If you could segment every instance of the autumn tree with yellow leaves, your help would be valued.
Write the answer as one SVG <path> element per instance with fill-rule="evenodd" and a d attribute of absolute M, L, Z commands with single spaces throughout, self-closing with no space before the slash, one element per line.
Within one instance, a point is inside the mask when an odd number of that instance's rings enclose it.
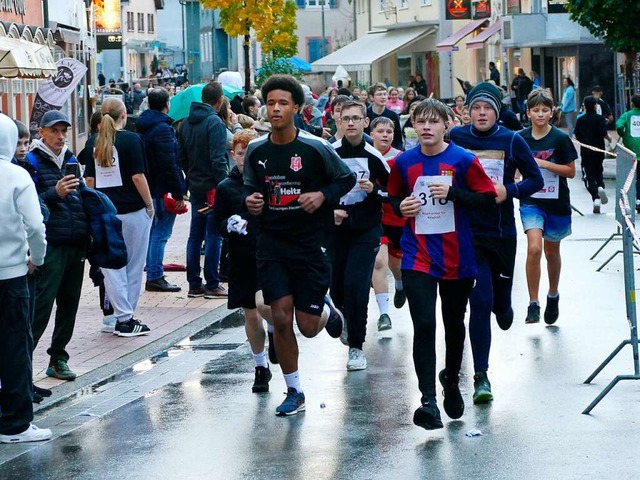
<path fill-rule="evenodd" d="M 206 9 L 220 9 L 220 23 L 223 30 L 231 37 L 243 36 L 243 44 L 245 71 L 245 91 L 249 91 L 250 83 L 249 49 L 252 31 L 262 46 L 262 51 L 270 58 L 286 57 L 295 55 L 297 51 L 297 36 L 295 35 L 297 6 L 295 0 L 199 0 Z"/>

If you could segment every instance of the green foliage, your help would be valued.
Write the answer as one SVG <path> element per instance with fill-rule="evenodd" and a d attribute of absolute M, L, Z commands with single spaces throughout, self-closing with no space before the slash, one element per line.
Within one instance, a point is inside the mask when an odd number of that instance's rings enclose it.
<path fill-rule="evenodd" d="M 261 66 L 255 78 L 255 82 L 258 87 L 261 87 L 268 77 L 275 74 L 286 74 L 291 75 L 300 80 L 302 80 L 303 73 L 294 65 L 292 61 L 286 58 L 283 58 L 279 52 L 275 51 L 264 58 Z"/>
<path fill-rule="evenodd" d="M 592 35 L 603 38 L 606 45 L 616 52 L 640 52 L 640 36 L 637 31 L 640 20 L 640 2 L 633 0 L 569 0 L 567 7 L 571 19 L 589 30 Z"/>

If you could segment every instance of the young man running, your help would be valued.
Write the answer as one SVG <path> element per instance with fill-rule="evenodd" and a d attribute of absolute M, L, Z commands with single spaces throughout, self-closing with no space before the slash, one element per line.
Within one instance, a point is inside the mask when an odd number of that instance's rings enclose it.
<path fill-rule="evenodd" d="M 374 147 L 365 142 L 363 130 L 369 124 L 364 105 L 357 101 L 348 101 L 343 106 L 338 124 L 344 137 L 333 145 L 339 155 L 357 176 L 357 183 L 351 191 L 340 199 L 340 206 L 334 211 L 336 230 L 332 276 L 331 295 L 335 303 L 345 316 L 347 327 L 347 342 L 349 347 L 347 371 L 364 370 L 367 366 L 366 356 L 363 351 L 363 344 L 366 336 L 367 314 L 370 285 L 376 256 L 379 250 L 382 233 L 381 219 L 382 215 L 382 192 L 386 190 L 389 168 L 382 156 Z M 385 329 L 391 328 L 390 322 L 381 326 Z"/>
<path fill-rule="evenodd" d="M 245 202 L 249 212 L 260 217 L 260 231 L 257 241 L 257 271 L 265 302 L 270 305 L 274 324 L 275 347 L 287 387 L 287 397 L 276 410 L 277 416 L 293 415 L 305 409 L 305 399 L 298 372 L 298 346 L 293 328 L 294 310 L 296 322 L 301 333 L 307 337 L 314 337 L 326 326 L 328 333 L 336 339 L 342 333 L 342 317 L 325 298 L 330 282 L 330 265 L 326 250 L 326 238 L 333 225 L 333 208 L 338 205 L 339 199 L 355 185 L 355 176 L 327 142 L 299 130 L 294 126 L 294 116 L 304 101 L 304 93 L 296 78 L 284 75 L 274 75 L 265 82 L 261 89 L 272 131 L 269 135 L 252 141 L 247 150 L 244 168 Z"/>
<path fill-rule="evenodd" d="M 372 278 L 372 283 L 380 313 L 380 318 L 378 322 L 378 330 L 385 330 L 391 328 L 391 320 L 388 315 L 388 306 L 389 300 L 387 274 L 388 268 L 392 272 L 395 282 L 394 306 L 399 309 L 406 303 L 406 296 L 403 289 L 401 274 L 401 263 L 402 253 L 400 249 L 400 240 L 406 219 L 397 216 L 389 202 L 384 202 L 383 207 L 383 215 L 382 219 L 383 233 L 380 249 L 377 255 Z M 378 117 L 371 123 L 370 128 L 375 148 L 382 154 L 390 168 L 393 166 L 396 157 L 402 152 L 392 147 L 391 142 L 393 138 L 394 126 L 393 122 L 385 117 Z"/>
<path fill-rule="evenodd" d="M 570 195 L 567 179 L 575 177 L 575 161 L 577 153 L 569 136 L 561 130 L 548 124 L 552 115 L 554 102 L 547 90 L 539 89 L 530 93 L 527 100 L 527 114 L 533 126 L 520 132 L 532 151 L 545 180 L 544 188 L 530 197 L 522 199 L 520 203 L 520 213 L 528 244 L 526 267 L 527 282 L 530 300 L 525 323 L 538 323 L 540 319 L 540 306 L 538 298 L 541 270 L 540 264 L 543 247 L 547 265 L 549 287 L 544 315 L 545 322 L 550 325 L 556 322 L 559 315 L 559 297 L 558 288 L 561 266 L 560 241 L 571 233 L 571 210 Z"/>
<path fill-rule="evenodd" d="M 403 255 L 402 261 L 403 279 L 414 329 L 413 356 L 421 394 L 421 406 L 414 412 L 413 423 L 428 430 L 443 427 L 436 401 L 435 369 L 436 365 L 435 333 L 437 292 L 440 292 L 446 347 L 445 369 L 438 375 L 443 387 L 445 412 L 452 419 L 460 418 L 464 411 L 464 403 L 458 386 L 465 336 L 464 314 L 476 273 L 469 209 L 492 209 L 495 203 L 496 190 L 475 155 L 453 144 L 445 144 L 444 137 L 447 130 L 448 114 L 446 106 L 437 100 L 428 99 L 421 102 L 414 111 L 413 124 L 419 137 L 420 147 L 405 152 L 397 158 L 389 180 L 389 194 L 400 213 L 409 219 L 404 228 L 402 245 Z"/>
<path fill-rule="evenodd" d="M 374 119 L 382 116 L 388 118 L 394 122 L 394 134 L 392 142 L 392 147 L 399 149 L 403 149 L 403 143 L 402 130 L 400 127 L 400 120 L 398 114 L 387 108 L 386 107 L 388 96 L 387 87 L 382 83 L 376 83 L 370 88 L 369 93 L 372 99 L 372 103 L 367 108 L 367 113 L 366 115 L 371 123 Z M 370 130 L 369 127 L 365 127 L 365 133 L 370 134 Z"/>
<path fill-rule="evenodd" d="M 470 314 L 469 329 L 475 369 L 473 399 L 475 404 L 486 403 L 492 400 L 493 396 L 487 374 L 491 340 L 491 311 L 495 313 L 498 324 L 503 331 L 509 329 L 513 321 L 513 311 L 511 305 L 511 294 L 516 252 L 516 234 L 513 200 L 525 198 L 539 191 L 544 185 L 543 178 L 530 150 L 522 137 L 496 123 L 500 110 L 502 96 L 498 88 L 487 82 L 482 82 L 468 92 L 467 100 L 470 108 L 472 124 L 451 129 L 450 138 L 453 143 L 476 153 L 485 171 L 494 182 L 497 194 L 496 204 L 492 209 L 481 212 L 474 212 L 472 219 L 473 238 L 478 270 L 476 283 L 470 297 Z M 524 179 L 515 183 L 515 170 L 520 172 Z"/>

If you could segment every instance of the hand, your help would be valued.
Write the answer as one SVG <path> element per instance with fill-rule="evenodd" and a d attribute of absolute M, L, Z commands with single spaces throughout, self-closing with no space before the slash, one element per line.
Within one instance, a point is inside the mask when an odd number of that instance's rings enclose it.
<path fill-rule="evenodd" d="M 506 187 L 502 184 L 494 180 L 493 183 L 497 193 L 497 196 L 495 200 L 497 204 L 501 203 L 507 199 L 507 192 Z"/>
<path fill-rule="evenodd" d="M 344 210 L 340 209 L 336 209 L 335 211 L 334 209 L 334 222 L 336 226 L 337 226 L 341 225 L 344 220 L 345 219 L 349 217 L 348 213 Z"/>
<path fill-rule="evenodd" d="M 245 202 L 249 212 L 253 215 L 260 215 L 263 209 L 264 205 L 263 195 L 258 192 L 254 192 L 254 193 L 246 197 Z"/>
<path fill-rule="evenodd" d="M 331 138 L 332 135 L 331 134 L 330 129 L 326 128 L 323 128 L 322 133 L 322 137 L 323 139 L 327 139 Z"/>
<path fill-rule="evenodd" d="M 298 203 L 306 213 L 312 213 L 316 211 L 321 206 L 325 199 L 323 192 L 308 192 L 300 195 L 298 199 Z"/>
<path fill-rule="evenodd" d="M 362 179 L 357 181 L 360 188 L 368 194 L 372 193 L 374 188 L 373 184 L 370 180 L 366 179 Z"/>
<path fill-rule="evenodd" d="M 415 197 L 411 196 L 406 198 L 401 202 L 400 206 L 400 210 L 403 216 L 408 218 L 412 218 L 417 216 L 419 212 L 421 207 L 421 203 L 419 199 Z"/>
<path fill-rule="evenodd" d="M 184 200 L 177 200 L 175 204 L 175 209 L 178 210 L 182 210 L 186 208 L 186 204 Z"/>
<path fill-rule="evenodd" d="M 35 264 L 34 265 L 30 259 L 28 261 L 28 272 L 29 274 L 33 274 L 36 271 L 37 267 Z"/>
<path fill-rule="evenodd" d="M 149 204 L 151 205 L 145 207 L 145 211 L 148 217 L 148 218 L 153 219 L 154 215 L 154 209 L 152 204 Z"/>
<path fill-rule="evenodd" d="M 230 120 L 232 124 L 238 123 L 238 119 L 237 115 L 233 112 L 230 112 L 229 117 Z"/>
<path fill-rule="evenodd" d="M 70 193 L 77 189 L 80 183 L 79 179 L 72 175 L 66 175 L 61 179 L 57 182 L 55 188 L 56 192 L 61 199 L 66 197 Z"/>
<path fill-rule="evenodd" d="M 428 186 L 431 193 L 431 197 L 437 199 L 445 199 L 447 198 L 450 187 L 449 185 L 445 184 L 434 183 L 429 185 Z"/>

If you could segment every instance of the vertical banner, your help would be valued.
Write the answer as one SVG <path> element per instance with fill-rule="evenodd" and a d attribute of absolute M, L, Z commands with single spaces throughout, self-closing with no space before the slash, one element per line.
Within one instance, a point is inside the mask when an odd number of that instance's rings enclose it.
<path fill-rule="evenodd" d="M 96 26 L 95 30 L 97 34 L 121 34 L 121 9 L 120 0 L 94 0 L 95 22 Z"/>
<path fill-rule="evenodd" d="M 34 138 L 38 138 L 38 130 L 41 118 L 48 110 L 60 110 L 62 106 L 71 96 L 75 88 L 85 75 L 87 68 L 84 64 L 77 60 L 72 58 L 64 58 L 56 62 L 58 72 L 55 77 L 51 77 L 42 82 L 39 88 L 35 98 L 30 120 L 29 127 L 30 133 Z"/>

